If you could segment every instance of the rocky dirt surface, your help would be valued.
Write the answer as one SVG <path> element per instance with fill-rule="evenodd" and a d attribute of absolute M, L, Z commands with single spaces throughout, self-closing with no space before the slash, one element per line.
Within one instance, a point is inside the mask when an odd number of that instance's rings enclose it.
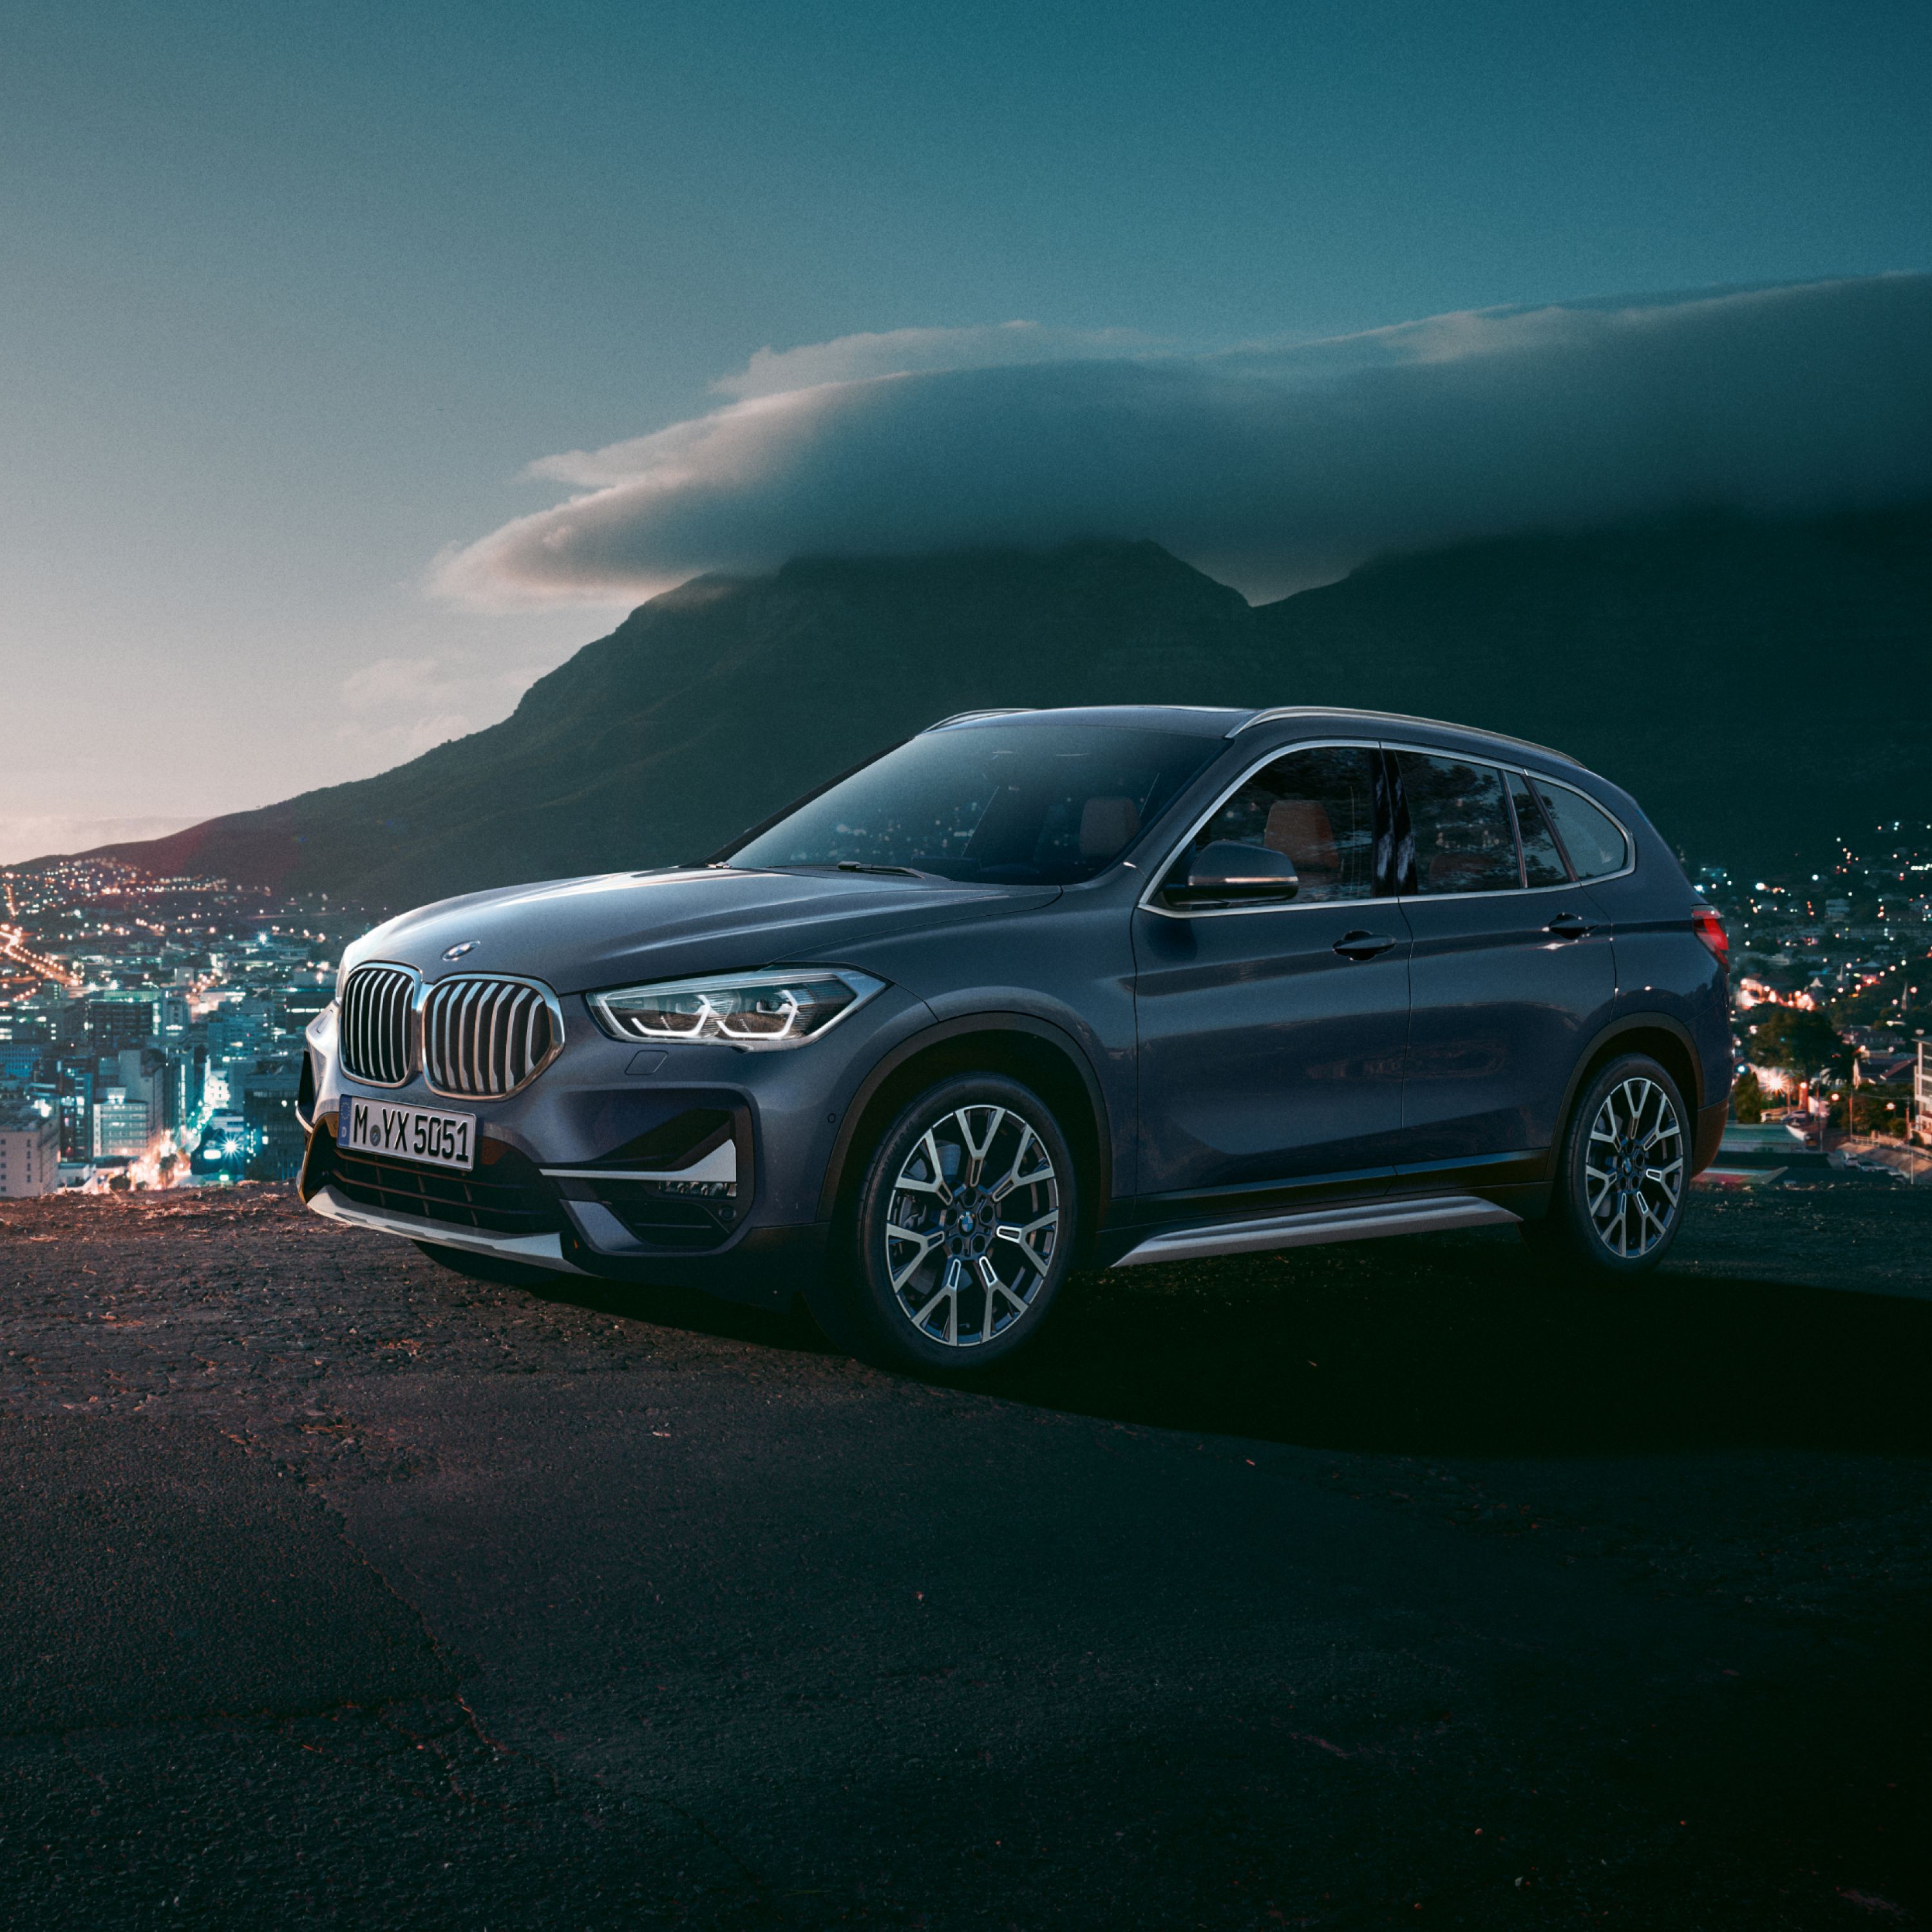
<path fill-rule="evenodd" d="M 1607 1298 L 1533 1274 L 1510 1238 L 1484 1232 L 1076 1280 L 1034 1357 L 970 1390 L 880 1376 L 828 1352 L 802 1317 L 754 1316 L 686 1296 L 566 1282 L 544 1294 L 454 1276 L 400 1244 L 320 1221 L 277 1188 L 0 1204 L 0 1924 L 222 1926 L 1817 1927 L 1931 1924 L 1932 1192 L 1850 1184 L 1701 1199 L 1671 1268 L 1635 1294 Z"/>

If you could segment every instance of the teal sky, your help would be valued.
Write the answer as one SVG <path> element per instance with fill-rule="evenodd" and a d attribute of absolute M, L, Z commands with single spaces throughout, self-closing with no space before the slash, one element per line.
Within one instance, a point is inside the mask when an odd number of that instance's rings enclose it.
<path fill-rule="evenodd" d="M 724 405 L 713 387 L 754 356 L 866 333 L 1031 321 L 1078 343 L 1098 331 L 1187 353 L 1329 337 L 1469 308 L 1884 274 L 1932 267 L 1932 11 L 1924 5 L 1137 5 L 388 4 L 0 8 L 0 860 L 82 842 L 97 821 L 183 820 L 372 771 L 506 712 L 524 682 L 604 627 L 620 592 L 483 610 L 432 588 L 437 560 L 566 494 L 524 472 L 532 460 L 644 436 Z"/>

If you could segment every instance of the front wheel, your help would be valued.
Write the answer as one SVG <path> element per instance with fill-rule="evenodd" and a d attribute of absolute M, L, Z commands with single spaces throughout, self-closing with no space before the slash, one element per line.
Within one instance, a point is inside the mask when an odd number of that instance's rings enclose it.
<path fill-rule="evenodd" d="M 1649 1057 L 1631 1053 L 1607 1064 L 1588 1083 L 1572 1111 L 1559 1150 L 1558 1166 L 1548 1214 L 1541 1220 L 1523 1223 L 1523 1237 L 1538 1252 L 1607 1280 L 1646 1273 L 1660 1264 L 1678 1233 L 1687 1197 L 1690 1144 L 1683 1098 L 1670 1074 Z"/>
<path fill-rule="evenodd" d="M 990 1366 L 1025 1345 L 1042 1322 L 1070 1267 L 1077 1221 L 1076 1180 L 1069 1143 L 1049 1108 L 1032 1090 L 1002 1076 L 966 1075 L 942 1082 L 918 1096 L 898 1116 L 870 1155 L 814 1311 L 832 1339 L 862 1358 L 902 1367 L 953 1373 Z"/>

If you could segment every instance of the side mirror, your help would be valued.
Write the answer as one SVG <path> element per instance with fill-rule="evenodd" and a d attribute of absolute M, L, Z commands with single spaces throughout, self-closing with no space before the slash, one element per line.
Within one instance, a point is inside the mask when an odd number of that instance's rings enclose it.
<path fill-rule="evenodd" d="M 1228 841 L 1216 841 L 1202 848 L 1188 860 L 1184 878 L 1178 866 L 1162 888 L 1161 897 L 1171 907 L 1186 908 L 1286 903 L 1298 892 L 1298 876 L 1292 860 L 1281 853 Z"/>

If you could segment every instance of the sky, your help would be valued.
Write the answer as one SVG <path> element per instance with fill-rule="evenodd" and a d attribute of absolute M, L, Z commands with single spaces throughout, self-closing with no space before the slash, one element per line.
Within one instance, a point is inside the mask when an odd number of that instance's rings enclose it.
<path fill-rule="evenodd" d="M 1910 491 L 1923 479 L 1932 224 L 1932 12 L 1918 0 L 1796 5 L 1303 4 L 655 5 L 0 4 L 0 862 L 158 830 L 373 772 L 507 714 L 523 688 L 651 592 L 701 568 L 756 567 L 796 548 L 904 548 L 1064 533 L 1152 534 L 1256 596 L 1323 580 L 1372 550 L 1503 526 L 1533 507 L 1577 520 L 1705 498 L 1794 507 Z"/>

